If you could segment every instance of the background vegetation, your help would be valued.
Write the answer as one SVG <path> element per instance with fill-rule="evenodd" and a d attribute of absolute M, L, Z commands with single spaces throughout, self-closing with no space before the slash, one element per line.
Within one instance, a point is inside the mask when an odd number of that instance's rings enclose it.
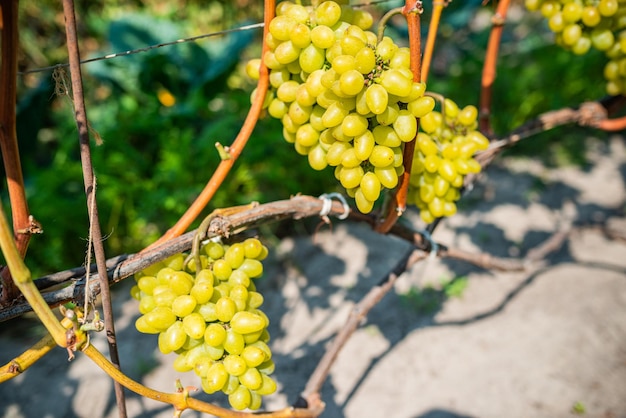
<path fill-rule="evenodd" d="M 105 245 L 108 255 L 135 252 L 150 243 L 174 223 L 205 184 L 219 160 L 214 144 L 218 141 L 227 146 L 235 136 L 247 111 L 252 84 L 241 71 L 246 59 L 259 55 L 261 31 L 257 29 L 158 49 L 84 65 L 86 103 L 91 126 L 103 142 L 93 152 L 103 233 L 108 235 Z M 21 50 L 18 111 L 18 132 L 31 211 L 42 224 L 45 234 L 33 240 L 27 261 L 35 276 L 81 264 L 85 253 L 87 223 L 75 124 L 70 99 L 62 94 L 64 77 L 49 70 L 32 74 L 27 71 L 67 61 L 63 17 L 58 2 L 47 1 L 21 3 Z M 496 133 L 504 133 L 541 112 L 599 98 L 605 93 L 602 84 L 589 83 L 586 75 L 601 73 L 603 63 L 600 54 L 589 53 L 585 60 L 575 59 L 572 54 L 552 45 L 552 39 L 540 18 L 524 12 L 520 1 L 512 11 L 505 32 L 494 99 Z M 262 3 L 254 0 L 222 1 L 189 1 L 138 0 L 101 2 L 77 1 L 82 57 L 89 58 L 218 31 L 262 21 Z M 255 201 L 266 202 L 301 192 L 314 195 L 335 190 L 337 186 L 330 172 L 313 172 L 282 138 L 280 122 L 268 118 L 260 122 L 241 159 L 208 210 Z M 480 75 L 490 25 L 489 13 L 474 6 L 482 0 L 452 2 L 445 12 L 441 34 L 428 88 L 452 98 L 461 105 L 477 103 Z M 553 164 L 584 164 L 582 136 L 564 127 L 541 135 L 516 148 L 516 152 L 538 156 Z M 398 36 L 407 35 L 400 18 L 391 25 Z M 392 6 L 389 1 L 383 5 L 385 10 Z"/>

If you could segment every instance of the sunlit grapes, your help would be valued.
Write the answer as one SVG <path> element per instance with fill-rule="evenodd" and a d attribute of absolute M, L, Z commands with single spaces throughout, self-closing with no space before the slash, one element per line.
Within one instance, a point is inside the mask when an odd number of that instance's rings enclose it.
<path fill-rule="evenodd" d="M 619 0 L 525 0 L 526 7 L 532 11 L 538 11 L 546 18 L 548 27 L 556 34 L 556 43 L 576 54 L 583 55 L 593 48 L 604 52 L 609 60 L 605 68 L 604 75 L 607 93 L 614 95 L 626 93 L 626 67 L 623 71 L 617 70 L 625 67 L 621 62 L 626 56 L 626 2 Z"/>
<path fill-rule="evenodd" d="M 457 209 L 455 203 L 460 197 L 460 190 L 463 185 L 465 175 L 480 172 L 481 166 L 473 157 L 476 152 L 488 148 L 489 140 L 476 130 L 478 112 L 476 107 L 471 105 L 460 109 L 451 99 L 444 99 L 442 112 L 434 111 L 422 117 L 420 126 L 422 131 L 418 133 L 414 158 L 411 171 L 408 202 L 417 206 L 422 220 L 427 223 L 431 223 L 437 218 L 454 215 Z"/>
<path fill-rule="evenodd" d="M 355 201 L 357 208 L 364 213 L 370 212 L 384 190 L 396 188 L 403 171 L 403 154 L 404 144 L 414 139 L 417 133 L 417 120 L 431 111 L 435 104 L 432 98 L 425 95 L 425 84 L 414 82 L 410 66 L 410 53 L 408 48 L 401 48 L 388 36 L 378 42 L 376 34 L 369 30 L 374 20 L 367 10 L 351 8 L 346 2 L 322 1 L 316 7 L 299 5 L 289 1 L 279 3 L 276 16 L 270 25 L 266 42 L 270 49 L 262 59 L 270 70 L 270 90 L 266 102 L 268 115 L 282 121 L 284 139 L 293 145 L 296 152 L 307 157 L 308 164 L 315 170 L 323 170 L 330 166 L 336 178 Z M 258 78 L 260 60 L 252 60 L 246 68 L 249 77 Z"/>
<path fill-rule="evenodd" d="M 270 375 L 274 370 L 267 329 L 270 320 L 260 309 L 264 297 L 257 292 L 254 281 L 262 275 L 263 269 L 262 261 L 268 254 L 267 248 L 255 237 L 226 246 L 220 242 L 210 241 L 201 247 L 199 257 L 201 265 L 196 270 L 196 259 L 182 254 L 177 254 L 142 271 L 135 276 L 137 283 L 130 292 L 139 302 L 140 316 L 134 324 L 139 332 L 158 334 L 158 348 L 165 354 L 174 352 L 177 356 L 174 362 L 174 369 L 179 372 L 193 371 L 200 377 L 202 389 L 209 393 L 221 391 L 226 394 L 232 407 L 239 410 L 261 408 L 262 396 L 273 393 L 277 387 Z"/>

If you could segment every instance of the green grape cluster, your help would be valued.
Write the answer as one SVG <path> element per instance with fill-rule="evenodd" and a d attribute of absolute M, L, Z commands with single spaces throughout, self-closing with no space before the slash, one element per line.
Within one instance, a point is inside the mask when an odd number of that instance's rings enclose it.
<path fill-rule="evenodd" d="M 263 302 L 263 296 L 256 291 L 254 280 L 262 275 L 263 267 L 261 262 L 268 254 L 267 248 L 258 239 L 252 238 L 229 246 L 210 241 L 200 249 L 200 268 L 196 270 L 196 261 L 192 256 L 187 263 L 183 254 L 177 254 L 144 270 L 136 275 L 137 284 L 131 290 L 132 296 L 139 301 L 140 316 L 134 324 L 139 332 L 157 334 L 159 350 L 165 354 L 173 352 L 179 355 L 174 362 L 174 369 L 179 372 L 193 371 L 200 377 L 203 390 L 208 393 L 220 391 L 226 393 L 232 407 L 239 410 L 247 408 L 257 409 L 261 406 L 262 396 L 273 393 L 276 389 L 276 383 L 269 375 L 275 370 L 269 345 L 268 317 L 259 309 Z"/>
<path fill-rule="evenodd" d="M 610 61 L 605 67 L 604 76 L 607 82 L 606 87 L 607 92 L 614 95 L 626 93 L 626 1 L 622 0 L 525 0 L 526 7 L 532 11 L 540 11 L 547 20 L 550 30 L 556 33 L 556 43 L 578 55 L 583 55 L 592 48 L 605 52 Z"/>
<path fill-rule="evenodd" d="M 489 144 L 489 140 L 476 129 L 478 112 L 475 106 L 470 105 L 460 109 L 456 103 L 446 98 L 443 102 L 443 112 L 433 111 L 421 118 L 420 127 L 423 132 L 418 133 L 410 180 L 407 202 L 416 205 L 420 210 L 420 218 L 429 224 L 439 217 L 455 215 L 457 209 L 455 203 L 460 197 L 460 189 L 463 185 L 465 175 L 469 173 L 478 173 L 482 167 L 473 157 L 475 152 L 486 149 Z"/>
<path fill-rule="evenodd" d="M 425 84 L 414 82 L 410 66 L 410 51 L 395 44 L 391 38 L 385 36 L 379 43 L 376 35 L 369 30 L 374 20 L 369 13 L 335 1 L 324 1 L 315 6 L 306 7 L 285 0 L 278 5 L 275 18 L 271 22 L 266 40 L 270 50 L 262 58 L 269 70 L 270 90 L 265 103 L 269 115 L 282 121 L 284 140 L 293 144 L 297 153 L 308 157 L 309 165 L 316 170 L 322 170 L 329 166 L 334 167 L 334 175 L 355 201 L 358 209 L 364 213 L 369 213 L 383 190 L 395 188 L 403 171 L 403 145 L 417 135 L 417 119 L 429 113 L 435 106 L 434 98 L 424 96 Z M 259 60 L 251 60 L 247 68 L 251 78 L 258 78 Z"/>

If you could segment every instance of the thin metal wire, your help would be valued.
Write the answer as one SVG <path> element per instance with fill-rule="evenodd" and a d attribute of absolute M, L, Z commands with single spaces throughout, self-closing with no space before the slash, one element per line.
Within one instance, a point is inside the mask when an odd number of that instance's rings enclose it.
<path fill-rule="evenodd" d="M 114 53 L 103 56 L 88 59 L 80 61 L 80 64 L 84 64 L 126 56 L 149 51 L 155 49 L 167 46 L 195 41 L 212 37 L 220 36 L 236 32 L 261 28 L 265 25 L 261 22 L 221 31 L 204 34 L 196 36 L 158 44 L 132 50 L 128 50 L 123 52 Z M 18 72 L 18 75 L 23 75 L 53 70 L 62 67 L 69 67 L 69 63 L 60 63 L 54 65 Z M 358 8 L 376 5 L 386 3 L 393 0 L 375 0 L 352 5 Z"/>
<path fill-rule="evenodd" d="M 103 56 L 88 59 L 79 61 L 81 64 L 85 64 L 103 60 L 111 59 L 149 51 L 155 49 L 167 46 L 195 41 L 206 38 L 220 36 L 236 32 L 261 28 L 265 25 L 261 22 L 221 31 L 204 34 L 188 38 L 179 39 L 174 41 L 152 45 L 142 48 L 115 53 L 110 54 Z M 18 72 L 18 74 L 22 75 L 53 70 L 62 67 L 67 67 L 70 65 L 66 63 L 61 63 L 55 65 Z"/>

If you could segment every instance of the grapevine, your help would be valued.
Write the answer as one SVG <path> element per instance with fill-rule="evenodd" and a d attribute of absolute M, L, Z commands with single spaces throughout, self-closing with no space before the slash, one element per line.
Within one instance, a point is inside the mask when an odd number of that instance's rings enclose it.
<path fill-rule="evenodd" d="M 374 34 L 372 14 L 350 6 L 348 0 L 312 0 L 313 6 L 303 6 L 300 1 L 265 1 L 264 44 L 262 57 L 247 63 L 248 76 L 259 80 L 257 97 L 236 140 L 228 148 L 217 143 L 222 161 L 200 196 L 183 217 L 154 247 L 152 257 L 142 253 L 113 269 L 105 263 L 95 196 L 96 185 L 88 144 L 87 120 L 82 89 L 73 0 L 63 1 L 72 83 L 89 215 L 89 238 L 94 244 L 99 283 L 89 282 L 91 249 L 83 273 L 63 274 L 34 282 L 23 261 L 30 234 L 41 232 L 37 221 L 29 215 L 15 136 L 15 73 L 17 61 L 17 10 L 11 2 L 3 1 L 2 69 L 0 84 L 6 87 L 5 105 L 0 107 L 0 118 L 7 134 L 1 139 L 8 180 L 17 180 L 17 188 L 9 187 L 14 223 L 13 232 L 1 218 L 0 232 L 3 254 L 8 266 L 0 280 L 4 308 L 9 302 L 34 311 L 51 334 L 0 371 L 0 383 L 17 375 L 56 345 L 67 348 L 70 358 L 80 349 L 115 380 L 119 415 L 126 416 L 122 385 L 142 396 L 173 404 L 176 417 L 186 408 L 228 417 L 250 415 L 226 410 L 188 397 L 190 388 L 177 383 L 177 394 L 165 394 L 142 386 L 125 376 L 119 368 L 108 285 L 133 275 L 137 284 L 130 290 L 141 314 L 134 324 L 139 332 L 157 335 L 159 351 L 176 355 L 173 366 L 177 372 L 195 372 L 205 393 L 224 392 L 234 410 L 260 409 L 263 397 L 277 390 L 268 329 L 269 319 L 261 309 L 264 301 L 254 282 L 262 275 L 267 249 L 256 237 L 228 245 L 215 238 L 202 243 L 197 233 L 190 254 L 170 254 L 188 249 L 189 240 L 169 241 L 187 229 L 213 195 L 240 154 L 261 111 L 282 122 L 282 135 L 315 171 L 334 167 L 334 175 L 362 213 L 370 213 L 384 192 L 397 188 L 395 205 L 387 205 L 383 223 L 380 217 L 354 215 L 355 219 L 366 220 L 380 233 L 391 232 L 384 224 L 413 245 L 379 286 L 373 287 L 358 305 L 319 363 L 296 406 L 262 416 L 318 416 L 325 409 L 319 392 L 339 351 L 370 310 L 392 288 L 400 273 L 428 255 L 464 259 L 486 268 L 521 269 L 528 263 L 515 264 L 479 255 L 465 255 L 432 241 L 433 223 L 425 234 L 394 224 L 407 202 L 416 206 L 424 223 L 455 214 L 463 185 L 505 147 L 523 138 L 517 134 L 493 143 L 490 150 L 475 159 L 475 153 L 488 149 L 489 140 L 477 130 L 478 109 L 471 105 L 460 108 L 454 101 L 425 90 L 430 58 L 418 59 L 420 49 L 419 18 L 422 2 L 406 1 L 401 11 L 407 18 L 411 49 L 401 47 L 384 34 L 384 25 Z M 594 48 L 605 53 L 609 61 L 603 70 L 608 94 L 626 94 L 626 0 L 526 0 L 527 9 L 541 11 L 560 46 L 580 55 Z M 51 310 L 54 298 L 73 300 L 84 291 L 85 308 L 93 294 L 102 293 L 111 363 L 88 341 L 87 327 L 66 317 L 59 322 Z M 257 222 L 329 213 L 326 202 L 300 198 L 244 217 L 238 225 L 244 229 Z M 582 109 L 568 120 L 585 124 L 593 118 Z M 42 296 L 41 291 L 56 281 L 73 283 Z M 227 236 L 235 223 L 222 223 L 215 234 Z M 492 24 L 501 26 L 507 13 L 497 12 Z M 439 13 L 428 31 L 434 44 Z M 435 11 L 440 11 L 449 2 L 432 2 Z M 488 52 L 494 71 L 497 53 Z M 497 9 L 506 11 L 509 1 L 501 1 Z M 490 105 L 481 106 L 481 115 L 488 115 Z M 483 91 L 494 82 L 484 77 Z M 90 326 L 101 323 L 96 312 Z M 18 302 L 18 289 L 24 296 L 25 302 Z M 621 118 L 615 126 L 624 126 L 626 118 Z M 542 130 L 553 126 L 542 120 Z M 170 43 L 187 42 L 198 36 Z M 434 111 L 439 100 L 442 109 Z"/>
<path fill-rule="evenodd" d="M 274 369 L 267 328 L 270 319 L 259 309 L 263 302 L 263 296 L 256 291 L 254 280 L 262 276 L 263 268 L 261 261 L 267 256 L 268 250 L 258 239 L 251 238 L 239 243 L 224 245 L 220 242 L 210 241 L 199 249 L 199 253 L 188 256 L 177 254 L 134 275 L 137 283 L 131 290 L 132 296 L 139 301 L 140 316 L 134 325 L 141 333 L 158 334 L 158 347 L 164 355 L 173 352 L 178 355 L 173 364 L 174 369 L 179 372 L 193 371 L 200 377 L 203 390 L 209 394 L 221 391 L 228 395 L 229 402 L 234 409 L 257 409 L 261 406 L 262 396 L 272 394 L 276 389 L 276 384 L 270 376 Z"/>

